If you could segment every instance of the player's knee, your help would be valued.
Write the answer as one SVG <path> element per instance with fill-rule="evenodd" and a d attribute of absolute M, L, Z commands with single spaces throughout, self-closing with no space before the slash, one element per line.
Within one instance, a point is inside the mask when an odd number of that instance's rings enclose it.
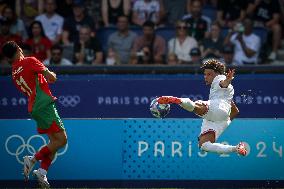
<path fill-rule="evenodd" d="M 60 141 L 60 147 L 64 147 L 67 143 L 67 137 L 63 137 Z"/>
<path fill-rule="evenodd" d="M 206 151 L 208 151 L 210 147 L 212 144 L 210 141 L 207 141 L 201 144 L 199 144 L 200 149 Z"/>

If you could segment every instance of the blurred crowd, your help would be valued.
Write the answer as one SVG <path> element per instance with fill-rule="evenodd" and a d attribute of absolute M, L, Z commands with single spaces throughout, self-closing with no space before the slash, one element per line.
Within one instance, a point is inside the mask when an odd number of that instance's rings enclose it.
<path fill-rule="evenodd" d="M 189 64 L 200 64 L 202 59 L 211 58 L 220 58 L 225 64 L 242 65 L 247 65 L 268 63 L 276 60 L 283 36 L 284 0 L 0 0 L 0 47 L 7 41 L 14 40 L 21 46 L 27 56 L 34 56 L 48 65 L 85 65 L 104 64 L 109 65 L 132 64 L 166 64 L 170 65 Z M 99 33 L 103 33 L 109 28 L 115 28 L 112 33 L 103 41 Z M 160 35 L 157 31 L 162 28 L 166 28 L 166 32 L 171 34 L 166 36 Z M 0 54 L 0 60 L 2 65 L 10 63 Z"/>

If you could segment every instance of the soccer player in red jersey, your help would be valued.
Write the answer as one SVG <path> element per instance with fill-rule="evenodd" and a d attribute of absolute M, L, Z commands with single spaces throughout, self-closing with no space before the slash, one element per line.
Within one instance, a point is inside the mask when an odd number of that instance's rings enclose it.
<path fill-rule="evenodd" d="M 34 156 L 24 156 L 24 175 L 26 180 L 28 181 L 29 175 L 37 161 L 40 161 L 40 168 L 32 172 L 37 178 L 41 186 L 46 187 L 50 187 L 46 175 L 47 175 L 47 171 L 53 159 L 55 154 L 58 150 L 66 145 L 67 141 L 67 136 L 62 122 L 55 107 L 55 102 L 56 98 L 51 94 L 48 83 L 54 83 L 57 79 L 55 73 L 50 71 L 38 60 L 34 57 L 25 57 L 21 48 L 13 41 L 8 41 L 3 45 L 2 50 L 3 55 L 10 61 L 12 62 L 12 79 L 17 88 L 28 97 L 28 111 L 37 124 L 37 131 L 41 134 L 47 134 L 50 140 L 48 144 L 40 149 Z"/>

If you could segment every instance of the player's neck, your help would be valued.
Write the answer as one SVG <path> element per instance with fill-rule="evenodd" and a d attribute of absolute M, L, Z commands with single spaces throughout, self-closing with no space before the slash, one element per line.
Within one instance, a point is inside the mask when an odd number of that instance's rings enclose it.
<path fill-rule="evenodd" d="M 18 58 L 18 61 L 20 61 L 24 59 L 26 57 L 22 54 L 20 54 Z"/>

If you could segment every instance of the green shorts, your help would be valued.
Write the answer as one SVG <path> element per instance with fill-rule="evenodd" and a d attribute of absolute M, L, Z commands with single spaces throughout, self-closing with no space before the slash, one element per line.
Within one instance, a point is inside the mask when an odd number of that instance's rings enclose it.
<path fill-rule="evenodd" d="M 41 108 L 34 111 L 32 111 L 31 116 L 36 122 L 37 124 L 37 129 L 40 134 L 53 133 L 65 130 L 63 123 L 60 117 L 59 116 L 54 102 L 51 103 Z"/>

